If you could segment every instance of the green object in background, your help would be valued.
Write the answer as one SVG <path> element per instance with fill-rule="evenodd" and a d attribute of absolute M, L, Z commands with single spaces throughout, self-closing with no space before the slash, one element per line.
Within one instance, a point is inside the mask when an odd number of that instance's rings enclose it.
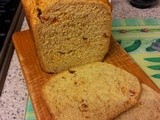
<path fill-rule="evenodd" d="M 144 58 L 144 60 L 151 62 L 160 62 L 160 57 L 152 57 L 148 58 Z"/>
<path fill-rule="evenodd" d="M 160 74 L 156 74 L 152 75 L 152 77 L 159 79 L 160 79 Z"/>
<path fill-rule="evenodd" d="M 154 65 L 150 66 L 146 66 L 149 68 L 153 70 L 160 70 L 160 65 Z"/>
<path fill-rule="evenodd" d="M 25 120 L 36 120 L 35 113 L 34 114 L 34 109 L 33 109 L 30 97 L 28 97 L 28 101 L 27 105 L 26 112 Z"/>
<path fill-rule="evenodd" d="M 160 42 L 160 38 L 156 40 L 156 42 Z"/>
<path fill-rule="evenodd" d="M 150 47 L 152 46 L 148 47 L 147 46 L 146 51 L 151 52 L 155 51 L 156 50 Z"/>
<path fill-rule="evenodd" d="M 125 47 L 124 50 L 127 52 L 132 52 L 139 48 L 141 44 L 141 40 L 135 40 L 133 44 L 130 46 Z"/>

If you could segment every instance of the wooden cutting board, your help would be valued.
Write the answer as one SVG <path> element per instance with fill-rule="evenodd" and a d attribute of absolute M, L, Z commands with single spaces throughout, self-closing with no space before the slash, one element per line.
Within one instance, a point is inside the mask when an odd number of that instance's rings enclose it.
<path fill-rule="evenodd" d="M 51 75 L 52 74 L 48 74 L 41 70 L 37 57 L 37 55 L 35 49 L 34 42 L 31 35 L 29 30 L 21 32 L 19 32 L 15 33 L 13 36 L 13 40 L 18 56 L 23 72 L 25 79 L 33 105 L 34 109 L 36 114 L 37 120 L 51 120 L 52 118 L 46 106 L 42 96 L 41 95 L 41 88 L 45 83 Z M 112 37 L 109 53 L 106 56 L 105 60 L 104 61 L 112 64 L 126 70 L 131 73 L 137 76 L 140 82 L 148 85 L 156 91 L 160 93 L 160 91 L 159 89 L 150 79 L 143 71 L 132 59 L 123 49 Z"/>

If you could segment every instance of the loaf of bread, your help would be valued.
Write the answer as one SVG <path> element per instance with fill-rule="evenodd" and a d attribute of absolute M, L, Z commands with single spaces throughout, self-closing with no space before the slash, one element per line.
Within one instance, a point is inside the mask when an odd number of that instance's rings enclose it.
<path fill-rule="evenodd" d="M 79 67 L 73 68 L 67 71 L 65 71 L 54 76 L 42 87 L 42 91 L 44 99 L 49 110 L 55 120 L 110 120 L 112 119 L 122 112 L 126 111 L 129 108 L 133 106 L 137 103 L 137 98 L 138 100 L 141 90 L 141 86 L 137 78 L 131 74 L 121 69 L 109 64 L 102 62 L 97 62 L 89 64 Z"/>
<path fill-rule="evenodd" d="M 109 48 L 111 33 L 111 8 L 110 3 L 106 0 L 49 0 L 45 1 L 41 0 L 22 0 L 25 11 L 30 28 L 33 35 L 41 67 L 47 72 L 55 73 L 72 68 L 73 67 L 82 65 L 98 61 L 102 61 L 106 54 Z"/>
<path fill-rule="evenodd" d="M 119 115 L 115 120 L 160 120 L 160 94 L 159 94 L 152 89 L 148 86 L 144 84 L 142 84 L 142 92 L 138 101 L 137 105 L 131 108 L 125 112 Z"/>

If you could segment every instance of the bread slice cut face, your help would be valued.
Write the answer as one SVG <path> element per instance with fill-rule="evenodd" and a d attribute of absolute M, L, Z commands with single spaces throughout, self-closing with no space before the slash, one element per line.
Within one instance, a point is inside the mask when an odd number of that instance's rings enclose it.
<path fill-rule="evenodd" d="M 70 68 L 88 63 L 99 61 L 102 61 L 108 51 L 110 43 L 111 31 L 111 8 L 108 2 L 109 1 L 101 0 L 55 0 L 41 1 L 41 0 L 34 2 L 33 1 L 23 0 L 25 10 L 28 15 L 28 20 L 30 24 L 30 27 L 32 30 L 35 41 L 36 46 L 41 67 L 47 72 L 56 73 Z M 32 7 L 28 6 L 31 5 Z"/>
<path fill-rule="evenodd" d="M 125 71 L 110 64 L 105 63 L 101 62 L 97 62 L 95 63 L 89 64 L 79 67 L 74 68 L 56 75 L 50 78 L 48 82 L 42 87 L 42 91 L 46 105 L 49 109 L 50 113 L 54 116 L 54 120 L 111 120 L 122 112 L 133 106 L 137 103 L 141 90 L 141 86 L 137 78 L 133 75 Z"/>

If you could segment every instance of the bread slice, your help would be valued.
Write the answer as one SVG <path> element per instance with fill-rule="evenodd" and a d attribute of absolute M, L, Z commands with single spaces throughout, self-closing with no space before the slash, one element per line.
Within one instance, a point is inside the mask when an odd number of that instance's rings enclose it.
<path fill-rule="evenodd" d="M 115 120 L 160 120 L 160 94 L 159 94 L 152 89 L 148 86 L 144 84 L 142 86 L 142 93 L 139 100 L 138 101 L 137 105 L 131 108 L 125 112 L 119 115 Z"/>
<path fill-rule="evenodd" d="M 22 1 L 30 27 L 33 33 L 34 38 L 41 66 L 46 72 L 57 73 L 61 71 L 69 69 L 69 68 L 89 63 L 98 61 L 102 61 L 108 51 L 110 42 L 111 32 L 111 7 L 109 2 L 105 0 L 49 0 L 45 1 L 41 0 L 22 0 Z"/>
<path fill-rule="evenodd" d="M 58 74 L 50 78 L 50 80 L 43 86 L 42 91 L 45 102 L 49 109 L 50 113 L 54 116 L 54 120 L 110 120 L 112 119 L 122 112 L 135 105 L 139 96 L 141 89 L 140 83 L 136 77 L 129 73 L 121 69 L 109 64 L 101 62 L 95 62 L 97 63 L 88 64 L 80 67 L 74 68 L 64 72 Z"/>

